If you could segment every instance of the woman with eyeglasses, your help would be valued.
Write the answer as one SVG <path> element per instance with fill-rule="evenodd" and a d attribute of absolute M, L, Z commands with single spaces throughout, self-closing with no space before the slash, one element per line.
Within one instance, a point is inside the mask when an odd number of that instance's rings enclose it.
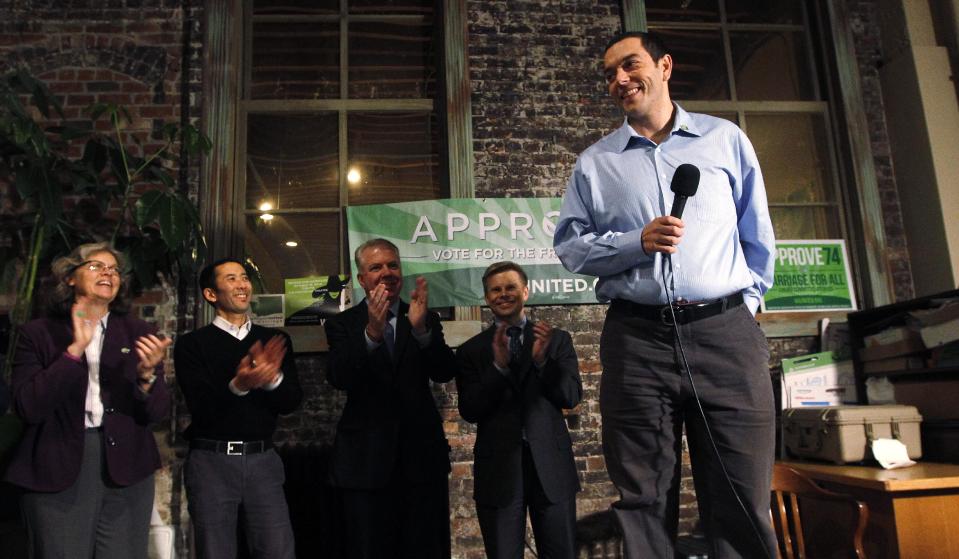
<path fill-rule="evenodd" d="M 162 373 L 162 360 L 172 341 L 156 334 L 152 326 L 127 314 L 122 254 L 106 243 L 80 245 L 67 256 L 56 259 L 51 266 L 56 285 L 52 291 L 49 316 L 32 321 L 21 328 L 14 358 L 11 385 L 14 408 L 25 424 L 25 432 L 7 470 L 5 479 L 24 489 L 20 502 L 33 558 L 145 558 L 154 494 L 154 473 L 161 461 L 150 426 L 169 414 L 170 398 Z"/>

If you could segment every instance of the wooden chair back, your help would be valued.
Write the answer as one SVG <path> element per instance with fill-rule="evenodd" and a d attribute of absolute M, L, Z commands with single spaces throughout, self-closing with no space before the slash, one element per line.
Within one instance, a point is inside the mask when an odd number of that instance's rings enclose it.
<path fill-rule="evenodd" d="M 776 463 L 773 470 L 771 514 L 779 545 L 779 551 L 781 559 L 806 559 L 806 548 L 799 503 L 801 497 L 808 497 L 818 500 L 848 503 L 852 510 L 856 528 L 851 537 L 851 545 L 857 559 L 866 559 L 863 544 L 863 538 L 869 514 L 868 507 L 864 502 L 857 500 L 851 496 L 830 491 L 823 489 L 802 473 L 786 465 Z"/>

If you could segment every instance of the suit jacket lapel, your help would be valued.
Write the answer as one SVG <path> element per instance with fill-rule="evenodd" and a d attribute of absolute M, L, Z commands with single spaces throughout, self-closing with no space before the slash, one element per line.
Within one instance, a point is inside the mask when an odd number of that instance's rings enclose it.
<path fill-rule="evenodd" d="M 103 342 L 100 359 L 101 377 L 105 371 L 113 371 L 121 368 L 122 358 L 124 354 L 122 350 L 126 348 L 128 353 L 133 353 L 134 349 L 125 346 L 126 337 L 121 320 L 112 312 L 108 318 L 106 330 L 103 333 Z"/>

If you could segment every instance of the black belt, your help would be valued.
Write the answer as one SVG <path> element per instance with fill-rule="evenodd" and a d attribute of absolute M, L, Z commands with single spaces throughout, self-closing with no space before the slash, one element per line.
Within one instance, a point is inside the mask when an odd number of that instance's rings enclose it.
<path fill-rule="evenodd" d="M 226 441 L 203 439 L 195 439 L 190 441 L 189 447 L 192 449 L 213 451 L 218 453 L 236 456 L 261 453 L 273 448 L 273 441 Z"/>
<path fill-rule="evenodd" d="M 721 314 L 744 303 L 743 294 L 739 292 L 728 296 L 709 301 L 674 304 L 672 308 L 676 318 L 676 323 L 685 324 L 702 319 Z M 673 320 L 669 305 L 645 305 L 622 299 L 613 299 L 612 307 L 644 319 L 655 321 L 660 321 L 664 324 L 673 325 Z"/>

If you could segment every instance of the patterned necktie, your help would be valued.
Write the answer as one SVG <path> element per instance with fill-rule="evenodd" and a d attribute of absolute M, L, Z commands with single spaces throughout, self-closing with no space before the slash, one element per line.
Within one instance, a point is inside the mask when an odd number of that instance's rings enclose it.
<path fill-rule="evenodd" d="M 522 347 L 521 339 L 522 329 L 516 326 L 510 326 L 506 332 L 509 339 L 509 349 L 512 363 L 519 363 Z"/>
<path fill-rule="evenodd" d="M 390 322 L 394 316 L 393 310 L 388 310 L 387 319 L 384 328 L 384 342 L 391 357 L 394 355 L 395 335 L 393 324 Z"/>

